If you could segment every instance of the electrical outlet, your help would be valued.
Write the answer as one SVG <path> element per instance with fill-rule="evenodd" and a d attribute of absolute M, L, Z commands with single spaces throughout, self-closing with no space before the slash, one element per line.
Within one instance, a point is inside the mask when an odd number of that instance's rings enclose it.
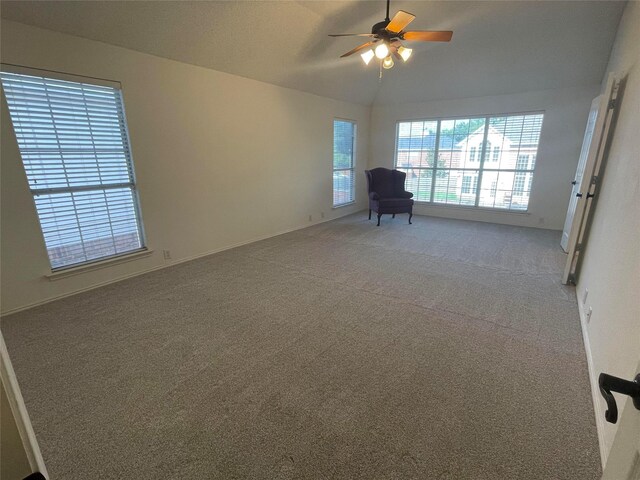
<path fill-rule="evenodd" d="M 592 313 L 592 307 L 589 307 L 589 308 L 586 315 L 586 322 L 589 324 Z"/>
<path fill-rule="evenodd" d="M 588 297 L 589 292 L 588 288 L 585 288 L 582 300 L 583 305 L 587 303 L 586 302 Z"/>
<path fill-rule="evenodd" d="M 163 256 L 165 260 L 171 260 L 171 254 L 170 250 L 163 250 Z"/>
<path fill-rule="evenodd" d="M 311 222 L 312 220 L 312 215 L 309 215 L 308 217 L 308 221 Z"/>

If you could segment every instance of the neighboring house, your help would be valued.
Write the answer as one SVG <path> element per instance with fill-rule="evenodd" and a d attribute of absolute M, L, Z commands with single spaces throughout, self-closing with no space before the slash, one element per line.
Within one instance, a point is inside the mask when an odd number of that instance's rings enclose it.
<path fill-rule="evenodd" d="M 497 123 L 488 128 L 484 146 L 485 126 L 481 126 L 466 136 L 450 134 L 440 135 L 436 150 L 436 131 L 426 127 L 422 133 L 413 131 L 410 137 L 398 137 L 396 166 L 407 173 L 407 189 L 418 193 L 416 200 L 465 205 L 475 205 L 477 198 L 479 206 L 527 210 L 536 157 L 539 132 L 518 131 L 513 133 L 503 124 Z M 437 151 L 438 162 L 433 162 Z M 435 186 L 431 181 L 435 173 Z M 477 196 L 478 187 L 481 193 Z"/>

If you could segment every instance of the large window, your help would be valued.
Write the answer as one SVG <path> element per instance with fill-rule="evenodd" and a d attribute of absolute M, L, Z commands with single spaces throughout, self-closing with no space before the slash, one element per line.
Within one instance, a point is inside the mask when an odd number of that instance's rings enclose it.
<path fill-rule="evenodd" d="M 3 65 L 1 79 L 29 186 L 33 196 L 52 269 L 55 270 L 104 259 L 143 249 L 144 244 L 132 162 L 121 92 L 117 84 L 107 85 L 71 81 L 43 72 L 13 73 Z"/>
<path fill-rule="evenodd" d="M 333 206 L 335 207 L 351 203 L 355 200 L 355 164 L 354 160 L 355 152 L 355 146 L 356 126 L 354 122 L 343 120 L 334 120 L 333 162 Z"/>
<path fill-rule="evenodd" d="M 415 201 L 522 211 L 527 211 L 543 117 L 542 113 L 524 114 L 397 122 L 397 130 L 395 167 L 407 173 L 406 189 L 413 193 Z"/>

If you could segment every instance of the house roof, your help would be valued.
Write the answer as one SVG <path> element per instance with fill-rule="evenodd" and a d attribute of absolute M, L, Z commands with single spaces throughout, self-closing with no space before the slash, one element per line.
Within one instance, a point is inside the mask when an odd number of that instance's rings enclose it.
<path fill-rule="evenodd" d="M 518 145 L 521 147 L 534 146 L 538 144 L 539 138 L 539 133 L 543 118 L 542 114 L 525 116 L 493 117 L 489 129 L 489 133 L 494 136 L 499 136 L 507 139 L 509 143 Z M 397 150 L 431 150 L 435 149 L 436 139 L 436 134 L 430 133 L 423 136 L 402 137 L 398 138 Z M 454 143 L 455 137 L 444 135 L 440 137 L 439 150 L 449 150 L 456 146 L 460 146 L 466 142 L 470 137 L 484 135 L 485 126 L 481 126 L 459 141 Z M 503 144 L 503 139 L 498 143 Z"/>

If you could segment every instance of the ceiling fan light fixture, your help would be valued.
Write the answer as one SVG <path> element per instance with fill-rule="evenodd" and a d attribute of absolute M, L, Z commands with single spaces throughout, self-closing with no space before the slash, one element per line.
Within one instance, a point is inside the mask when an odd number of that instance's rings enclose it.
<path fill-rule="evenodd" d="M 408 48 L 403 47 L 405 46 L 400 46 L 398 49 L 398 54 L 402 57 L 405 62 L 409 59 L 412 53 L 412 49 Z"/>
<path fill-rule="evenodd" d="M 368 50 L 361 54 L 362 60 L 364 61 L 365 65 L 368 65 L 375 55 L 373 50 L 371 49 Z"/>
<path fill-rule="evenodd" d="M 388 55 L 383 61 L 382 65 L 384 69 L 389 69 L 393 67 L 394 66 L 394 62 L 391 56 L 392 55 Z"/>
<path fill-rule="evenodd" d="M 378 45 L 375 49 L 375 56 L 379 59 L 385 59 L 389 54 L 389 49 L 385 42 L 383 42 Z"/>

